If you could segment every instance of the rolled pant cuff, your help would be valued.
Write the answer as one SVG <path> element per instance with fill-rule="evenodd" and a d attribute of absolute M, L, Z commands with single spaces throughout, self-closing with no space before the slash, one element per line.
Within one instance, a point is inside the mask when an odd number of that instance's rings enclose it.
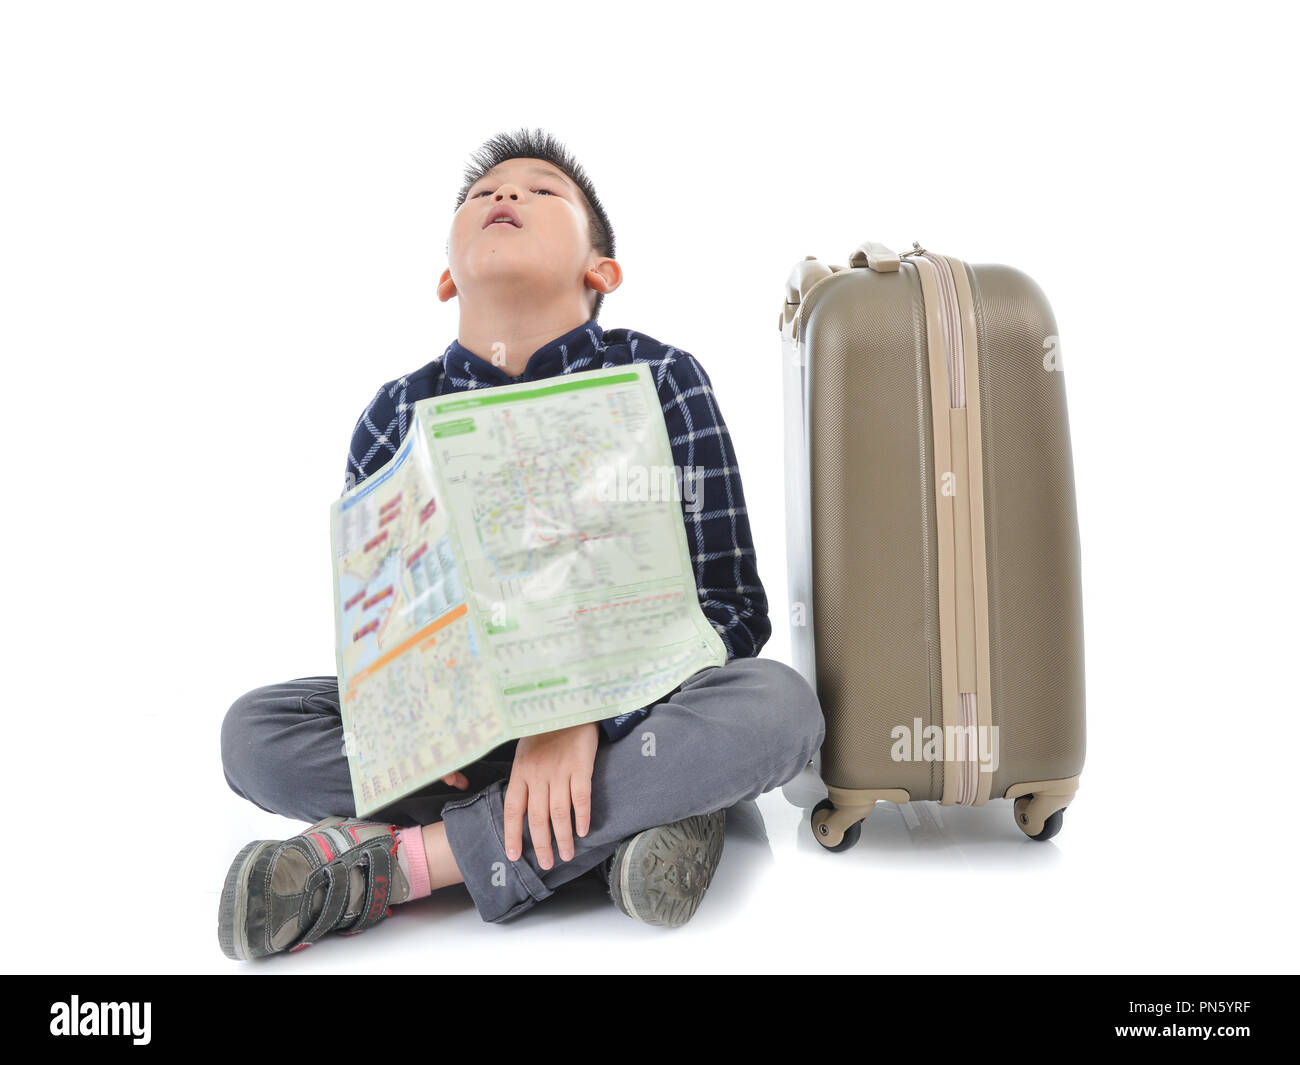
<path fill-rule="evenodd" d="M 504 781 L 498 781 L 469 797 L 453 799 L 444 805 L 442 815 L 449 845 L 466 887 L 483 922 L 498 922 L 514 916 L 553 894 L 529 865 L 525 840 L 525 852 L 517 862 L 508 861 L 504 845 Z"/>

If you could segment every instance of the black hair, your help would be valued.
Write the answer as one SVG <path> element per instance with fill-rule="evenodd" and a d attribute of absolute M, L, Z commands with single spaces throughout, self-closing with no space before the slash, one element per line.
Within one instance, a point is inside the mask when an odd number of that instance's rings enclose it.
<path fill-rule="evenodd" d="M 550 134 L 540 129 L 531 130 L 520 128 L 512 132 L 497 134 L 484 143 L 473 155 L 464 173 L 464 182 L 457 196 L 455 210 L 459 212 L 471 187 L 490 170 L 509 159 L 518 158 L 535 158 L 551 163 L 567 176 L 579 189 L 587 212 L 591 245 L 601 257 L 615 258 L 615 244 L 612 226 L 592 183 L 581 166 L 567 149 Z M 598 291 L 591 317 L 597 318 L 604 299 L 604 294 Z"/>

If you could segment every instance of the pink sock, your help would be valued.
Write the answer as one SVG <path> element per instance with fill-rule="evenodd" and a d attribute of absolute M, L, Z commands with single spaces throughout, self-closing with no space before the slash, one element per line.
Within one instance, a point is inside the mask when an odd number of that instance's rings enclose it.
<path fill-rule="evenodd" d="M 411 892 L 405 902 L 431 895 L 431 888 L 421 826 L 413 826 L 406 828 L 400 828 L 397 833 L 399 844 L 399 863 L 407 877 Z"/>

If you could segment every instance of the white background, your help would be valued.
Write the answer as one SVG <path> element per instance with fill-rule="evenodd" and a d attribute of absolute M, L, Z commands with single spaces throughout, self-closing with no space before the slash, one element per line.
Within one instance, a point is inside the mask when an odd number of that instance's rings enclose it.
<path fill-rule="evenodd" d="M 533 971 L 1228 972 L 1296 969 L 1296 390 L 1293 30 L 1277 5 L 891 5 L 469 5 L 293 3 L 11 4 L 0 15 L 0 338 L 3 344 L 5 797 L 11 828 L 3 873 L 4 969 L 42 971 Z M 789 268 L 809 253 L 839 264 L 865 238 L 1019 266 L 1046 290 L 1058 319 L 1073 435 L 1084 568 L 1089 735 L 1081 791 L 1053 843 L 1025 841 L 1002 801 L 975 810 L 918 805 L 915 825 L 884 804 L 847 854 L 821 853 L 799 808 L 780 789 L 733 813 L 721 869 L 695 920 L 672 933 L 620 917 L 589 882 L 571 886 L 512 924 L 485 925 L 459 887 L 401 910 L 361 938 L 328 937 L 311 951 L 240 966 L 219 953 L 214 926 L 226 865 L 246 840 L 289 836 L 303 826 L 264 813 L 227 790 L 217 741 L 225 709 L 251 687 L 334 669 L 327 522 L 355 419 L 379 384 L 428 363 L 457 335 L 457 307 L 433 294 L 463 165 L 489 135 L 522 125 L 546 127 L 578 154 L 611 214 L 626 282 L 604 305 L 601 325 L 631 327 L 694 353 L 711 374 L 739 456 L 775 631 L 763 654 L 787 659 L 778 316 Z M 818 798 L 815 779 L 785 789 L 807 807 Z"/>

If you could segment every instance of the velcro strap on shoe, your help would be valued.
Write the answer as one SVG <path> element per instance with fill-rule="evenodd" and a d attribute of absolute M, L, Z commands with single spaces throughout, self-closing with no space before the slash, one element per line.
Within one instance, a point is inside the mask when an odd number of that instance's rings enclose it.
<path fill-rule="evenodd" d="M 350 865 L 340 860 L 323 866 L 309 877 L 306 887 L 306 898 L 310 899 L 319 883 L 318 876 L 325 876 L 328 883 L 323 907 L 321 913 L 309 931 L 293 946 L 297 947 L 313 943 L 335 926 L 345 910 L 349 895 L 349 877 Z"/>
<path fill-rule="evenodd" d="M 366 890 L 360 914 L 347 928 L 347 934 L 358 934 L 386 917 L 391 898 L 393 871 L 393 858 L 388 845 L 388 837 L 377 837 L 368 841 L 352 853 L 365 860 L 368 866 L 366 873 Z"/>

